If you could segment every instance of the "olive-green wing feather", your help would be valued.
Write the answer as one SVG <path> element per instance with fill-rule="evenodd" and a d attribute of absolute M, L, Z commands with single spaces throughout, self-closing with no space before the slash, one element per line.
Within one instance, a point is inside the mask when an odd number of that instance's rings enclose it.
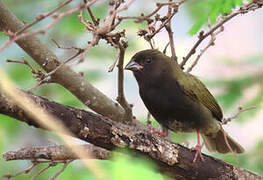
<path fill-rule="evenodd" d="M 202 82 L 198 79 L 192 75 L 188 73 L 185 73 L 186 76 L 184 78 L 180 78 L 179 82 L 180 84 L 187 96 L 189 96 L 192 100 L 201 102 L 201 103 L 211 111 L 214 117 L 215 117 L 220 121 L 222 120 L 223 116 L 222 111 L 220 107 L 213 96 L 208 90 Z"/>

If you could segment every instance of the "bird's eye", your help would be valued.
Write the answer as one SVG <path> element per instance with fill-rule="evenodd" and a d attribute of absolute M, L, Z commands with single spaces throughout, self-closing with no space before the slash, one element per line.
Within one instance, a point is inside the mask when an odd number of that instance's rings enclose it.
<path fill-rule="evenodd" d="M 151 57 L 150 59 L 149 57 L 147 60 L 146 58 L 146 63 L 150 64 L 152 61 Z"/>

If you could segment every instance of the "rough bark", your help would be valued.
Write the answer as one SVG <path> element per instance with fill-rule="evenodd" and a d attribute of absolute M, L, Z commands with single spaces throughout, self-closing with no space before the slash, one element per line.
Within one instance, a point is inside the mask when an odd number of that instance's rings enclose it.
<path fill-rule="evenodd" d="M 152 133 L 143 125 L 127 125 L 113 121 L 109 118 L 86 111 L 63 105 L 53 102 L 41 97 L 28 93 L 28 96 L 43 108 L 58 118 L 62 122 L 79 138 L 100 147 L 110 150 L 117 148 L 127 148 L 153 160 L 158 166 L 161 172 L 165 173 L 175 179 L 263 179 L 259 176 L 246 170 L 243 170 L 238 167 L 231 165 L 222 161 L 203 154 L 205 162 L 199 161 L 195 163 L 192 163 L 195 152 L 187 148 L 164 139 Z M 30 125 L 40 128 L 42 128 L 19 107 L 15 105 L 7 98 L 1 94 L 0 97 L 0 113 L 13 117 Z"/>
<path fill-rule="evenodd" d="M 55 161 L 62 161 L 78 159 L 78 157 L 67 147 L 63 145 L 55 145 L 51 146 L 47 146 L 31 147 L 22 148 L 16 151 L 10 151 L 3 154 L 3 158 L 7 161 L 16 160 L 32 160 L 43 159 Z M 87 151 L 88 151 L 92 158 L 97 159 L 106 160 L 104 159 L 109 159 L 111 155 L 110 151 L 104 149 L 90 144 L 85 144 L 87 145 L 80 145 Z"/>

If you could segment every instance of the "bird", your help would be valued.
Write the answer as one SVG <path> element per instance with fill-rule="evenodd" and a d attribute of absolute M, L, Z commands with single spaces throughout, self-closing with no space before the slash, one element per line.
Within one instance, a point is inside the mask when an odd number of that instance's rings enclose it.
<path fill-rule="evenodd" d="M 224 154 L 229 153 L 244 153 L 244 148 L 237 142 L 223 129 L 222 124 L 223 115 L 221 107 L 218 104 L 216 100 L 206 87 L 198 78 L 182 69 L 177 62 L 156 49 L 148 49 L 137 52 L 123 69 L 132 71 L 135 78 L 138 84 L 140 97 L 148 110 L 161 126 L 175 132 L 197 132 L 197 145 L 193 148 L 196 152 L 193 161 L 194 162 L 199 158 L 203 161 L 201 150 L 202 146 L 200 142 L 200 133 L 207 149 L 212 152 L 216 152 Z"/>

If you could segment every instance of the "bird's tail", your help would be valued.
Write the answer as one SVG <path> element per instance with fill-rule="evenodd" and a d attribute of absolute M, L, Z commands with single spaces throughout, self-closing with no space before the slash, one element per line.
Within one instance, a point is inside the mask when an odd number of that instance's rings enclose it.
<path fill-rule="evenodd" d="M 212 152 L 218 152 L 223 154 L 228 153 L 242 153 L 244 152 L 244 148 L 242 146 L 229 136 L 227 132 L 226 133 L 222 127 L 221 128 L 217 133 L 209 135 L 201 134 L 205 145 L 208 150 Z"/>

